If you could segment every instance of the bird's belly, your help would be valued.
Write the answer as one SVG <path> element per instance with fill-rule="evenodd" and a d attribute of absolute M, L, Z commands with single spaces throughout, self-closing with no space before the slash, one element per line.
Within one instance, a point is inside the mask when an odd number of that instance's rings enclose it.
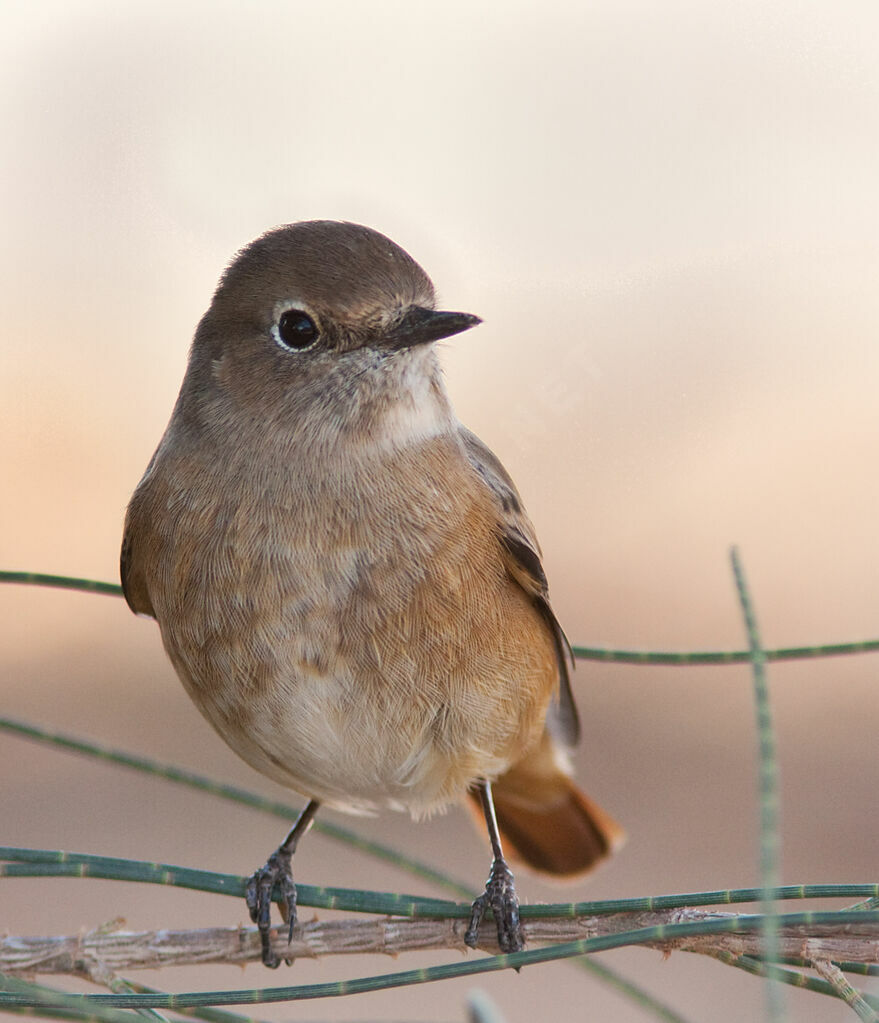
<path fill-rule="evenodd" d="M 496 776 L 537 740 L 558 674 L 554 644 L 530 597 L 507 574 L 495 532 L 494 511 L 476 484 L 449 493 L 430 482 L 442 473 L 422 456 L 415 469 L 400 459 L 383 467 L 382 486 L 366 485 L 322 506 L 335 511 L 308 524 L 308 508 L 247 507 L 214 513 L 210 529 L 177 522 L 177 536 L 211 536 L 196 551 L 169 543 L 165 563 L 169 568 L 151 591 L 166 648 L 192 698 L 225 741 L 255 768 L 313 798 L 353 810 L 379 805 L 404 806 L 420 814 L 457 799 L 476 778 Z M 395 472 L 421 487 L 406 504 L 387 498 L 402 486 Z"/>
<path fill-rule="evenodd" d="M 475 779 L 499 775 L 540 733 L 549 689 L 545 662 L 529 674 L 527 657 L 517 659 L 481 653 L 479 667 L 467 664 L 467 646 L 439 622 L 429 634 L 415 633 L 410 647 L 391 649 L 382 631 L 360 638 L 360 648 L 328 641 L 327 622 L 312 633 L 304 620 L 272 628 L 271 646 L 258 642 L 266 623 L 236 635 L 229 628 L 194 645 L 176 638 L 166 645 L 191 697 L 224 740 L 254 768 L 307 796 L 342 809 L 362 811 L 381 806 L 404 807 L 419 815 L 440 808 L 461 796 Z"/>
<path fill-rule="evenodd" d="M 461 795 L 476 777 L 496 775 L 506 767 L 510 758 L 485 747 L 473 733 L 479 729 L 445 726 L 443 708 L 403 702 L 391 707 L 386 699 L 372 702 L 351 697 L 357 681 L 347 678 L 302 679 L 286 677 L 260 705 L 248 699 L 235 707 L 241 726 L 230 729 L 227 718 L 215 724 L 223 737 L 253 767 L 309 797 L 341 809 L 363 812 L 382 806 L 406 808 L 419 815 L 442 807 Z M 217 705 L 209 703 L 201 707 L 213 724 Z"/>

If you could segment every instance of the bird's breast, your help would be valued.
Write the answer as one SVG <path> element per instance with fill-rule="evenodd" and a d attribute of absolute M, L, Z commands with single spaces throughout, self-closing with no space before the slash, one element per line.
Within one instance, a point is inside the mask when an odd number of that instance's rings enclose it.
<path fill-rule="evenodd" d="M 313 797 L 341 805 L 400 804 L 419 810 L 449 801 L 478 776 L 497 773 L 539 732 L 548 699 L 557 678 L 553 645 L 528 596 L 509 578 L 503 563 L 492 501 L 453 437 L 438 436 L 349 465 L 291 466 L 273 474 L 245 464 L 215 480 L 207 472 L 188 474 L 199 482 L 170 502 L 156 533 L 163 555 L 150 583 L 150 594 L 169 654 L 193 699 L 228 743 L 253 766 Z"/>

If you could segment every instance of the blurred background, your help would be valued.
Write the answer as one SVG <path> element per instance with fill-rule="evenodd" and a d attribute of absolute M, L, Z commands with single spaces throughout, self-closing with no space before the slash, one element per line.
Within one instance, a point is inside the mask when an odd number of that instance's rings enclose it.
<path fill-rule="evenodd" d="M 739 544 L 767 647 L 855 640 L 879 636 L 879 556 L 877 460 L 879 343 L 879 9 L 871 0 L 692 2 L 371 2 L 36 2 L 6 7 L 0 47 L 0 300 L 3 306 L 0 567 L 115 580 L 124 508 L 164 428 L 181 380 L 190 337 L 226 262 L 254 236 L 279 223 L 318 217 L 357 220 L 387 233 L 425 266 L 447 307 L 479 313 L 485 325 L 442 346 L 448 385 L 460 417 L 492 446 L 517 481 L 541 536 L 555 607 L 574 643 L 648 649 L 739 649 L 746 643 L 727 556 Z M 522 872 L 518 888 L 530 901 L 632 896 L 753 885 L 758 881 L 754 716 L 748 668 L 650 668 L 581 664 L 574 680 L 585 728 L 577 769 L 589 791 L 628 827 L 628 846 L 587 884 L 553 888 Z M 0 712 L 164 759 L 279 797 L 284 793 L 237 761 L 191 707 L 163 654 L 157 629 L 113 598 L 0 586 Z M 167 784 L 0 735 L 2 843 L 129 856 L 247 874 L 284 834 L 283 823 Z M 876 655 L 774 666 L 769 672 L 782 778 L 783 880 L 788 883 L 878 881 Z M 234 925 L 246 917 L 237 901 L 97 881 L 3 882 L 1 929 L 14 934 L 71 934 L 123 915 L 131 928 Z M 633 950 L 604 957 L 694 1020 L 760 1019 L 762 983 L 706 959 Z M 510 1019 L 644 1020 L 645 1013 L 563 963 L 478 979 Z M 469 981 L 255 1011 L 266 1019 L 462 1020 Z M 395 814 L 347 823 L 482 886 L 488 847 L 460 811 L 418 826 Z M 302 961 L 278 975 L 213 967 L 143 977 L 171 990 L 316 982 L 459 957 Z M 302 882 L 428 892 L 427 886 L 314 833 L 296 858 Z M 799 1021 L 845 1020 L 851 1010 L 814 994 L 788 993 Z"/>

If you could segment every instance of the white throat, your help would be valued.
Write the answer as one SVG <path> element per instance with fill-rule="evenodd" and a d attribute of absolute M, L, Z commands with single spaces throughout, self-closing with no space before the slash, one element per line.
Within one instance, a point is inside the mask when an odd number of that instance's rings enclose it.
<path fill-rule="evenodd" d="M 372 421 L 359 438 L 361 453 L 378 455 L 420 444 L 439 436 L 456 432 L 459 425 L 450 404 L 432 346 L 424 346 L 395 357 L 383 370 L 390 375 L 383 390 L 384 407 L 371 417 Z"/>

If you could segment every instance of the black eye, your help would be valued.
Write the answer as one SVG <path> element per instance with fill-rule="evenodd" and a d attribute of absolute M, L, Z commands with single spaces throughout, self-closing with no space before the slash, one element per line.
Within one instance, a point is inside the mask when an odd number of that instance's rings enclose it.
<path fill-rule="evenodd" d="M 316 341 L 319 335 L 319 331 L 315 323 L 308 314 L 300 310 L 290 309 L 281 314 L 278 323 L 278 336 L 281 342 L 287 347 L 294 350 L 303 350 L 312 346 Z"/>

